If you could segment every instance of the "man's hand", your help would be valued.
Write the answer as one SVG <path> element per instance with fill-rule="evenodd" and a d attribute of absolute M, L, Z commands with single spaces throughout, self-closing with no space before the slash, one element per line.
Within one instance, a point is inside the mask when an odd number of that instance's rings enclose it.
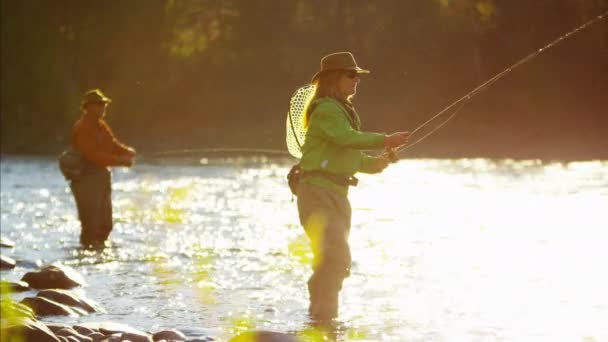
<path fill-rule="evenodd" d="M 133 155 L 124 155 L 120 157 L 121 161 L 121 165 L 128 167 L 131 167 L 133 164 Z"/>
<path fill-rule="evenodd" d="M 124 152 L 132 158 L 133 157 L 137 154 L 136 153 L 135 149 L 134 149 L 130 147 L 128 147 L 126 151 Z"/>

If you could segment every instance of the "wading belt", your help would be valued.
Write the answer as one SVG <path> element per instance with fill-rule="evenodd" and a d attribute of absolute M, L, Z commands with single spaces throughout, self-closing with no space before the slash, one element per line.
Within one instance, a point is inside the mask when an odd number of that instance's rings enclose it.
<path fill-rule="evenodd" d="M 357 186 L 358 180 L 356 177 L 352 176 L 349 177 L 325 171 L 319 170 L 312 170 L 310 171 L 302 171 L 302 178 L 310 176 L 319 176 L 324 178 L 338 185 L 343 186 Z"/>

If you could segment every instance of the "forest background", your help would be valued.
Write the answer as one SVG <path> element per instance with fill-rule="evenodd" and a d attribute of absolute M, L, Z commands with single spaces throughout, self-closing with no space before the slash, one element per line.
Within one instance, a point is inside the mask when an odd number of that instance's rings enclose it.
<path fill-rule="evenodd" d="M 80 114 L 79 105 L 84 90 L 100 87 L 113 100 L 107 118 L 119 138 L 144 153 L 181 149 L 231 147 L 285 149 L 285 120 L 290 96 L 318 70 L 321 56 L 336 51 L 353 51 L 360 66 L 373 72 L 360 83 L 354 104 L 362 117 L 364 130 L 386 132 L 411 130 L 453 101 L 523 57 L 608 10 L 608 0 L 206 0 L 130 0 L 126 1 L 56 0 L 2 0 L 1 5 L 1 150 L 3 154 L 56 154 L 68 144 L 70 128 Z M 512 72 L 468 102 L 453 120 L 422 143 L 408 151 L 407 156 L 448 158 L 471 157 L 566 159 L 608 159 L 608 17 L 560 43 Z"/>

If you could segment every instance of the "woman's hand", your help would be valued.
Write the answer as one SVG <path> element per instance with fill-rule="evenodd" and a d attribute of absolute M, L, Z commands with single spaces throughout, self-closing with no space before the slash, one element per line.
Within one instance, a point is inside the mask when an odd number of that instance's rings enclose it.
<path fill-rule="evenodd" d="M 390 148 L 385 148 L 385 150 L 383 153 L 383 155 L 387 157 L 391 163 L 396 163 L 399 159 L 394 149 Z"/>
<path fill-rule="evenodd" d="M 410 132 L 397 132 L 390 135 L 385 136 L 384 145 L 388 148 L 394 148 L 398 147 L 407 143 L 409 136 Z"/>
<path fill-rule="evenodd" d="M 391 162 L 387 155 L 383 154 L 375 158 L 372 169 L 371 171 L 374 173 L 378 173 L 383 171 Z"/>

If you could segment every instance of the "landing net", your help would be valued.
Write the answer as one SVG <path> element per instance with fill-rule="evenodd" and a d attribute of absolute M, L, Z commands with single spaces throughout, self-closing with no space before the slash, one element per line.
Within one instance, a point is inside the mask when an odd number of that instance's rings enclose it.
<path fill-rule="evenodd" d="M 296 158 L 301 158 L 302 155 L 301 148 L 304 143 L 306 133 L 306 129 L 304 126 L 305 111 L 313 97 L 316 89 L 314 85 L 310 84 L 305 86 L 304 86 L 295 91 L 290 100 L 286 123 L 286 142 L 289 153 Z"/>

